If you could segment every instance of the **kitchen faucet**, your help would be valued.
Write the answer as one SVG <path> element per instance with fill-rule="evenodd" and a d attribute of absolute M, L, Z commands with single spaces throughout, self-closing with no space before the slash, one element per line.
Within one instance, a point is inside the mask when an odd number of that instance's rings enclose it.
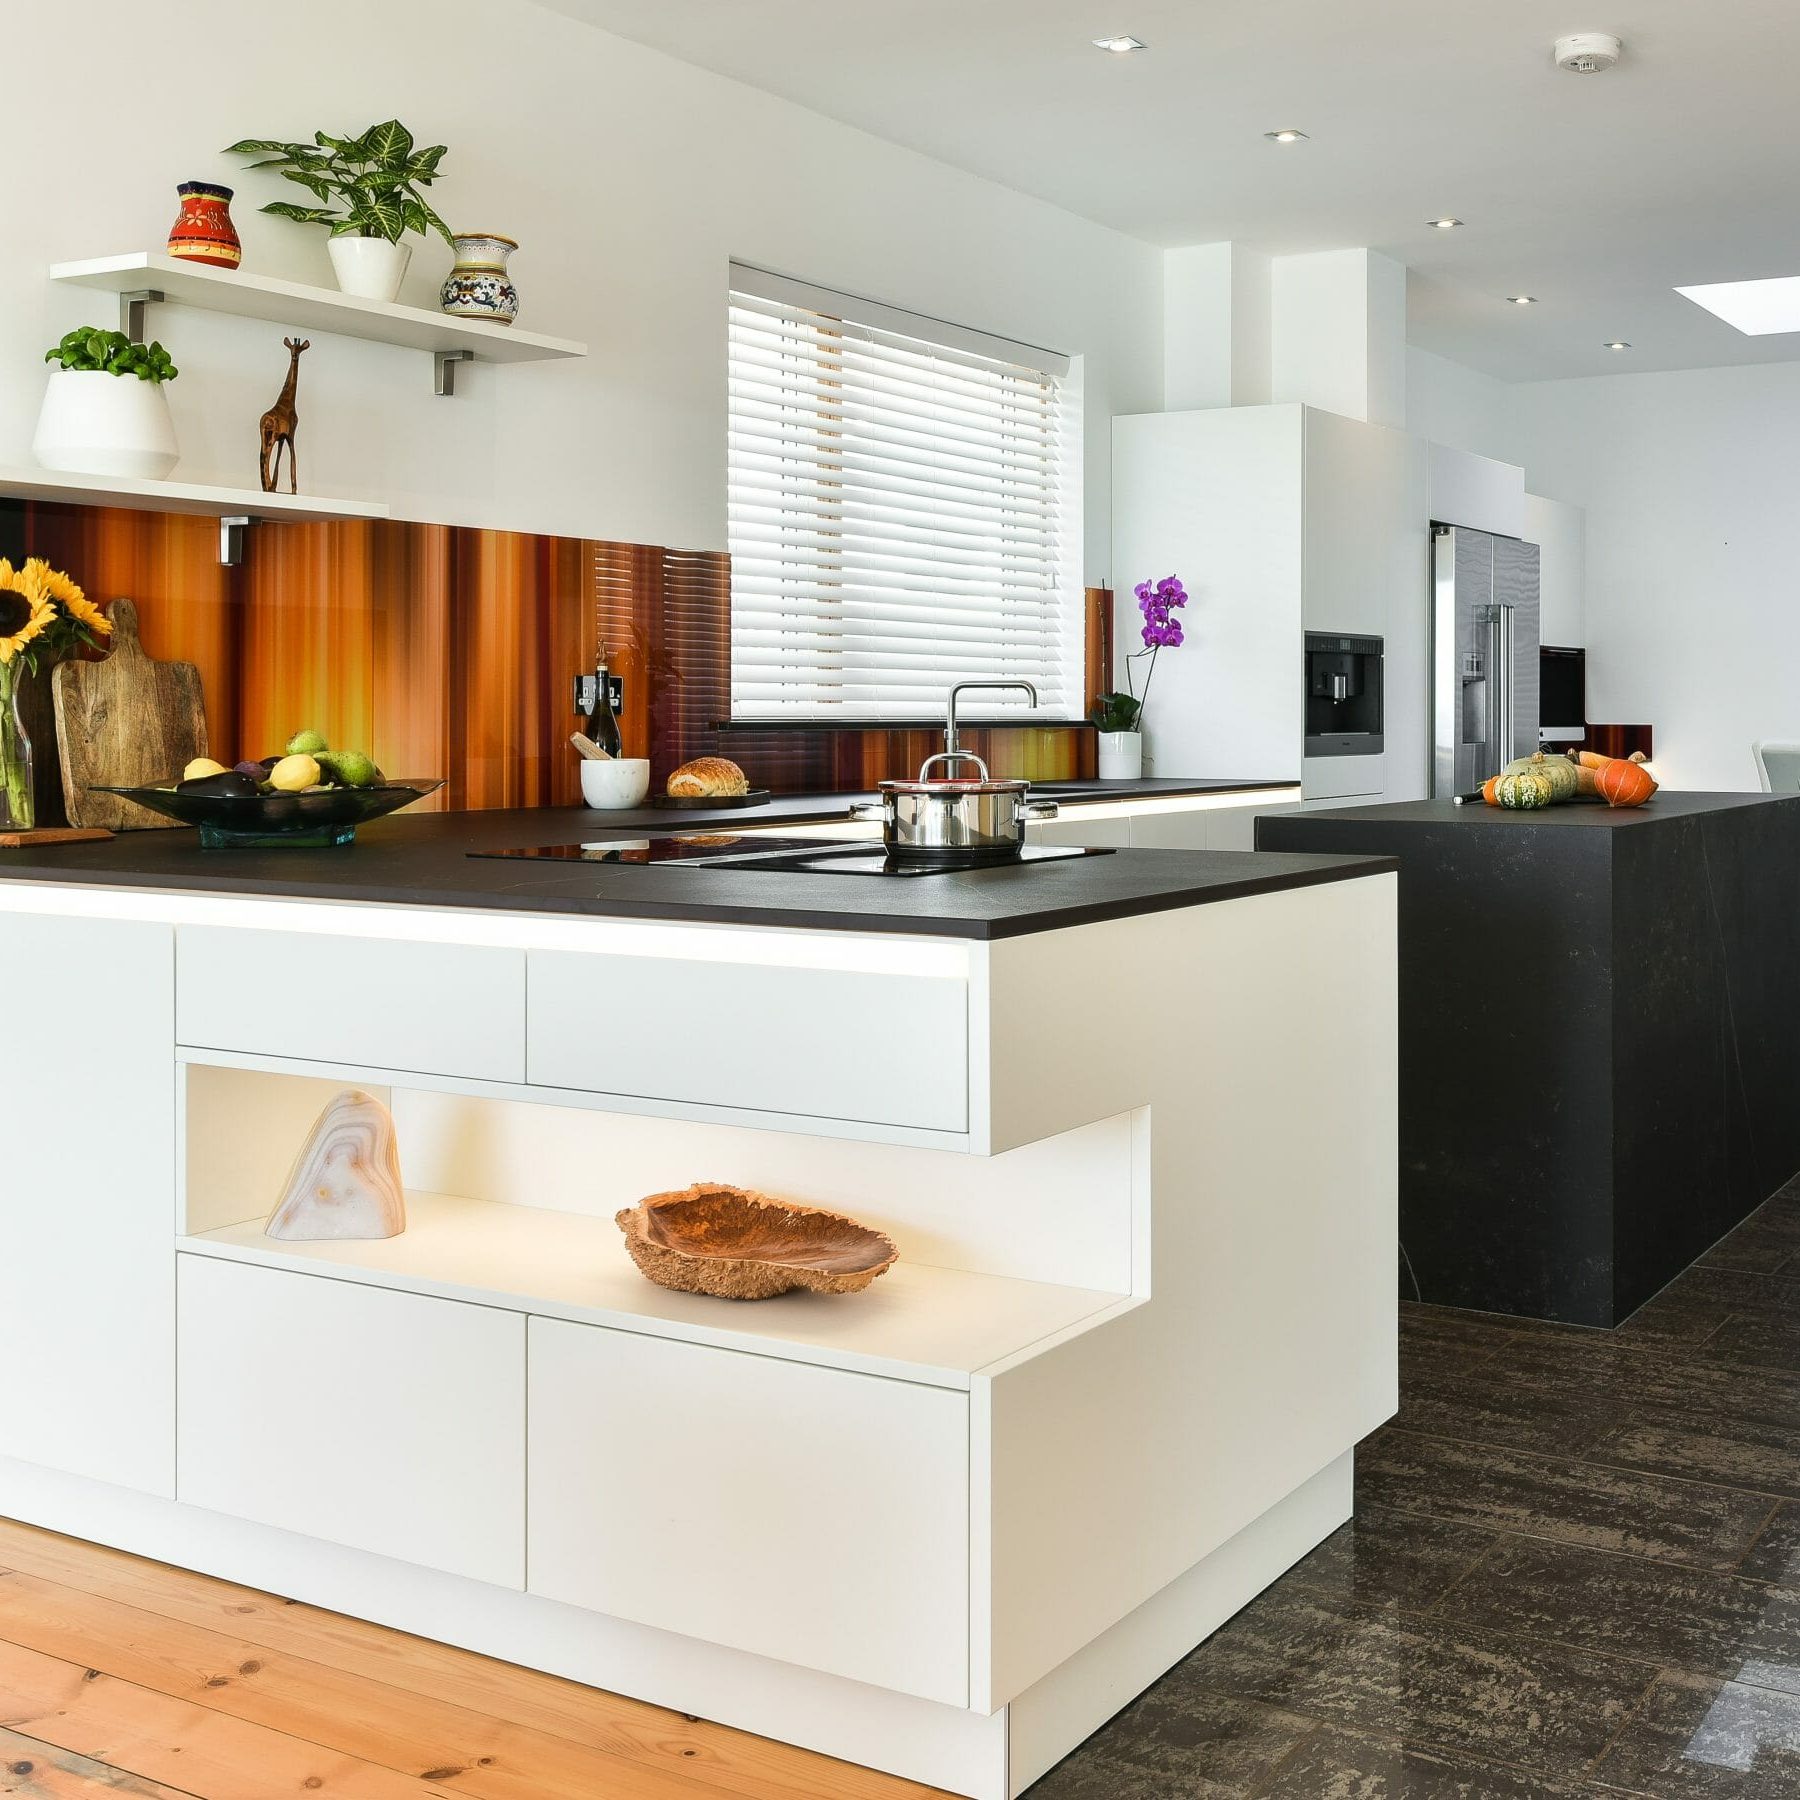
<path fill-rule="evenodd" d="M 945 732 L 945 755 L 960 756 L 957 716 L 957 696 L 963 692 L 973 690 L 1021 690 L 1027 694 L 1033 709 L 1039 705 L 1038 693 L 1034 684 L 1026 679 L 1011 680 L 974 680 L 954 684 L 949 691 Z"/>

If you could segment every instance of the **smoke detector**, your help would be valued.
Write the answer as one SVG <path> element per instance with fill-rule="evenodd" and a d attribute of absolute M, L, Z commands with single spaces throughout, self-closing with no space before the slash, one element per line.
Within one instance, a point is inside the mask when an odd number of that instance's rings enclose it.
<path fill-rule="evenodd" d="M 1556 66 L 1561 69 L 1582 74 L 1602 72 L 1617 64 L 1623 49 L 1620 37 L 1608 33 L 1586 32 L 1567 35 L 1556 40 L 1553 50 Z"/>

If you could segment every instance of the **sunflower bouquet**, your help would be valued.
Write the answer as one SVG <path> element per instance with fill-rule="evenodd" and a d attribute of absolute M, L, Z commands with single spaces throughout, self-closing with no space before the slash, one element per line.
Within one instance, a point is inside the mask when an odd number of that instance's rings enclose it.
<path fill-rule="evenodd" d="M 0 828 L 29 829 L 33 822 L 30 744 L 19 718 L 16 702 L 22 677 L 44 670 L 86 648 L 98 648 L 113 629 L 107 618 L 67 574 L 51 568 L 43 559 L 32 558 L 16 569 L 8 559 L 0 559 Z"/>

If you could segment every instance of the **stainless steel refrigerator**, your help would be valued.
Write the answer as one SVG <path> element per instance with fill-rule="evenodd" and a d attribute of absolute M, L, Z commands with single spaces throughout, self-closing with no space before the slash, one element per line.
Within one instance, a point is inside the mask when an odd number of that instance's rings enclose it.
<path fill-rule="evenodd" d="M 1474 791 L 1512 759 L 1532 754 L 1539 746 L 1539 547 L 1511 538 L 1453 526 L 1434 525 L 1433 726 L 1433 796 L 1443 798 Z"/>

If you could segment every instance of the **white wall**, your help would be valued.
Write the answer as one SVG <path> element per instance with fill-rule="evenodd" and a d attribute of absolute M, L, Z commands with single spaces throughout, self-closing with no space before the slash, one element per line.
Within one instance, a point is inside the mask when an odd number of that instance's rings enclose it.
<path fill-rule="evenodd" d="M 1800 362 L 1527 384 L 1514 391 L 1515 418 L 1530 483 L 1585 506 L 1587 513 L 1587 630 L 1590 717 L 1654 726 L 1657 772 L 1668 784 L 1686 788 L 1748 789 L 1757 784 L 1749 745 L 1756 738 L 1800 739 L 1800 567 L 1793 524 L 1800 485 Z"/>
<path fill-rule="evenodd" d="M 1274 258 L 1270 269 L 1270 399 L 1276 403 L 1297 402 L 1380 425 L 1403 426 L 1406 418 L 1405 271 L 1401 264 L 1364 248 Z"/>
<path fill-rule="evenodd" d="M 258 215 L 260 200 L 301 191 L 239 170 L 219 149 L 245 134 L 298 138 L 398 115 L 426 140 L 451 144 L 435 199 L 449 221 L 514 235 L 522 326 L 589 342 L 589 361 L 464 370 L 456 399 L 432 397 L 428 356 L 316 334 L 301 367 L 299 452 L 303 480 L 318 492 L 387 498 L 397 516 L 720 549 L 725 545 L 725 283 L 731 257 L 1085 358 L 1088 576 L 1107 574 L 1110 416 L 1160 404 L 1162 257 L 1158 250 L 773 98 L 526 4 L 446 0 L 298 0 L 281 8 L 225 0 L 184 0 L 156 16 L 174 61 L 148 70 L 134 54 L 81 55 L 75 101 L 66 12 L 43 4 L 8 9 L 8 66 L 67 76 L 12 82 L 0 196 L 9 239 L 0 267 L 0 464 L 27 464 L 47 345 L 76 323 L 115 324 L 110 298 L 45 282 L 49 262 L 162 246 L 184 177 L 231 182 L 248 267 L 330 286 L 323 233 Z M 256 423 L 285 373 L 280 327 L 163 306 L 152 325 L 183 369 L 171 392 L 185 453 L 175 478 L 255 486 Z M 93 0 L 80 14 L 84 43 L 136 43 L 147 15 L 120 0 Z M 451 253 L 439 239 L 418 247 L 403 299 L 431 306 Z"/>
<path fill-rule="evenodd" d="M 1507 460 L 1512 440 L 1512 388 L 1499 380 L 1435 354 L 1409 347 L 1406 353 L 1406 428 L 1415 436 L 1468 453 Z"/>

